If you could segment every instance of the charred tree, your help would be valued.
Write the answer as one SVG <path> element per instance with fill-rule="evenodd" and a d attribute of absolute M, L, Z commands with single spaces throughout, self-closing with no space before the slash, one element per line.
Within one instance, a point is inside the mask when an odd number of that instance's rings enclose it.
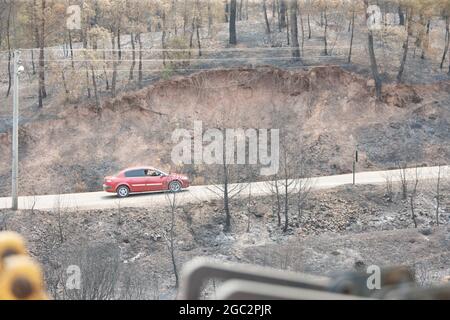
<path fill-rule="evenodd" d="M 230 3 L 230 9 L 229 28 L 229 44 L 234 45 L 238 44 L 237 43 L 236 30 L 236 0 L 231 0 Z"/>
<path fill-rule="evenodd" d="M 372 74 L 375 84 L 376 96 L 378 100 L 381 100 L 382 94 L 382 81 L 378 70 L 378 66 L 375 53 L 374 44 L 374 38 L 372 30 L 368 29 L 367 41 L 369 54 L 370 65 Z M 364 0 L 364 3 L 366 15 L 366 21 L 368 21 L 372 18 L 370 14 L 368 12 L 368 0 Z"/>
<path fill-rule="evenodd" d="M 297 2 L 296 0 L 290 0 L 289 17 L 290 27 L 290 35 L 291 39 L 292 55 L 295 60 L 299 60 L 300 58 L 300 51 L 298 37 L 298 30 L 297 13 L 298 9 Z"/>
<path fill-rule="evenodd" d="M 449 18 L 448 14 L 445 18 L 446 23 L 445 29 L 446 27 L 445 36 L 445 42 L 444 49 L 440 65 L 440 69 L 442 70 L 449 48 L 450 36 Z"/>
<path fill-rule="evenodd" d="M 265 22 L 266 30 L 266 34 L 270 35 L 271 33 L 270 25 L 267 13 L 267 9 L 266 0 L 263 0 L 263 5 L 262 3 L 263 9 L 264 18 Z"/>
<path fill-rule="evenodd" d="M 402 83 L 402 79 L 406 62 L 408 54 L 409 42 L 411 34 L 411 26 L 412 22 L 411 20 L 412 12 L 409 12 L 408 16 L 406 32 L 407 30 L 407 33 L 406 38 L 403 44 L 403 55 L 401 61 L 400 67 L 397 76 L 397 81 Z"/>
<path fill-rule="evenodd" d="M 130 68 L 129 79 L 129 80 L 133 80 L 134 76 L 134 70 L 136 62 L 135 42 L 134 34 L 132 31 L 130 34 L 130 39 L 132 50 L 132 63 Z"/>
<path fill-rule="evenodd" d="M 351 63 L 352 53 L 353 42 L 354 36 L 354 32 L 355 14 L 355 10 L 352 11 L 351 26 L 351 31 L 350 42 L 348 58 L 348 63 Z"/>

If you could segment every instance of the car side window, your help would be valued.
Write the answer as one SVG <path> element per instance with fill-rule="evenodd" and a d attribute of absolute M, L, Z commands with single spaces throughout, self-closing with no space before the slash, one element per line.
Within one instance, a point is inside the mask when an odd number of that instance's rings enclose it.
<path fill-rule="evenodd" d="M 126 171 L 125 173 L 125 177 L 144 177 L 145 175 L 145 170 L 143 169 L 137 169 L 139 170 L 134 170 Z"/>
<path fill-rule="evenodd" d="M 160 174 L 158 171 L 154 170 L 148 170 L 147 175 L 148 176 L 159 176 Z"/>

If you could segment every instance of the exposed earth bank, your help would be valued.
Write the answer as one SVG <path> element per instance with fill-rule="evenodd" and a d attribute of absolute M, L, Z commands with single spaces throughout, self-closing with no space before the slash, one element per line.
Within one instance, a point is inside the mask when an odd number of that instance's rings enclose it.
<path fill-rule="evenodd" d="M 364 170 L 393 168 L 399 162 L 433 165 L 446 162 L 450 157 L 450 84 L 446 82 L 429 85 L 385 85 L 382 103 L 373 98 L 372 81 L 337 67 L 328 66 L 292 71 L 273 68 L 211 70 L 161 81 L 140 90 L 123 93 L 115 99 L 106 101 L 99 112 L 89 105 L 67 106 L 52 103 L 22 124 L 20 130 L 20 191 L 22 195 L 93 191 L 101 189 L 102 178 L 126 167 L 138 164 L 148 164 L 167 170 L 181 171 L 190 175 L 195 184 L 211 184 L 218 177 L 203 165 L 175 167 L 170 156 L 174 143 L 171 138 L 174 130 L 180 128 L 192 131 L 194 121 L 203 121 L 203 129 L 221 126 L 228 128 L 278 128 L 283 132 L 296 134 L 300 142 L 298 152 L 304 155 L 311 175 L 350 173 L 354 151 L 358 149 L 360 153 L 359 169 Z M 0 160 L 3 164 L 0 169 L 0 195 L 7 195 L 10 191 L 11 138 L 9 125 L 5 122 L 0 127 Z"/>

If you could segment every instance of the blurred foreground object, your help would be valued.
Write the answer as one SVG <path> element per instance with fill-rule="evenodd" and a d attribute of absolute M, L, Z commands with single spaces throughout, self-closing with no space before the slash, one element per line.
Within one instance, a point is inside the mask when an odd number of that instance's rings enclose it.
<path fill-rule="evenodd" d="M 325 277 L 282 270 L 278 270 L 243 264 L 230 264 L 219 261 L 208 260 L 201 258 L 197 258 L 184 265 L 178 299 L 199 299 L 204 285 L 211 279 L 221 280 L 214 297 L 219 300 L 242 299 L 254 300 L 269 299 L 309 300 L 313 299 L 328 300 L 359 299 L 425 299 L 450 300 L 450 285 L 427 288 L 416 286 L 414 274 L 408 267 L 393 267 L 381 269 L 377 280 L 378 288 L 372 288 L 374 274 L 360 271 L 341 273 L 331 277 Z"/>
<path fill-rule="evenodd" d="M 40 300 L 49 299 L 45 291 L 45 287 L 43 279 L 43 273 L 39 264 L 35 262 L 32 258 L 28 256 L 24 239 L 17 233 L 9 231 L 0 232 L 0 300 Z"/>
<path fill-rule="evenodd" d="M 26 255 L 27 253 L 25 243 L 22 237 L 18 234 L 14 232 L 9 231 L 0 232 L 0 273 L 2 270 L 4 261 L 7 257 L 15 255 Z"/>

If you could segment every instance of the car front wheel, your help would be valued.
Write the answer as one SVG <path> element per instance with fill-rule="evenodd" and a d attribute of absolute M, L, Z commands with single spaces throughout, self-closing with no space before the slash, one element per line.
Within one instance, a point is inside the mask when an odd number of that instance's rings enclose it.
<path fill-rule="evenodd" d="M 129 188 L 126 186 L 120 186 L 117 190 L 117 195 L 118 197 L 123 198 L 128 196 L 130 191 L 129 192 Z"/>
<path fill-rule="evenodd" d="M 170 182 L 169 186 L 169 190 L 172 192 L 176 192 L 180 191 L 182 187 L 180 182 L 178 181 L 174 181 Z"/>

